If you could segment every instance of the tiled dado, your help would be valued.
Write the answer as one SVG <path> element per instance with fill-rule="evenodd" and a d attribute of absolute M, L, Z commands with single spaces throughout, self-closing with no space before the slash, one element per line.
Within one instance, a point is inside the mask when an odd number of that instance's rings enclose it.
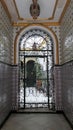
<path fill-rule="evenodd" d="M 73 124 L 73 61 L 69 61 L 71 62 L 65 63 L 62 67 L 62 94 L 63 92 L 62 96 L 63 106 L 64 112 L 67 117 L 72 124 Z"/>
<path fill-rule="evenodd" d="M 1 62 L 0 63 L 0 126 L 1 124 L 8 115 L 11 110 L 11 95 L 12 81 L 12 67 L 9 65 L 5 64 Z"/>
<path fill-rule="evenodd" d="M 55 66 L 54 69 L 54 84 L 55 98 L 55 108 L 58 112 L 59 111 L 63 110 L 62 101 L 62 96 L 61 83 L 61 66 Z"/>
<path fill-rule="evenodd" d="M 16 65 L 14 66 L 12 66 L 12 110 L 17 110 L 18 108 L 18 96 L 19 92 L 18 87 L 18 66 Z"/>

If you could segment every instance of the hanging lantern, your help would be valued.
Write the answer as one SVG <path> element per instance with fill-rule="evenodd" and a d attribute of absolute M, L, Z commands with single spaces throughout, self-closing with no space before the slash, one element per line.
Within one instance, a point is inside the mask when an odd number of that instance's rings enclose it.
<path fill-rule="evenodd" d="M 30 13 L 33 18 L 33 19 L 37 19 L 37 18 L 40 14 L 40 7 L 38 3 L 37 4 L 37 0 L 32 0 L 33 2 L 34 3 L 30 5 Z"/>

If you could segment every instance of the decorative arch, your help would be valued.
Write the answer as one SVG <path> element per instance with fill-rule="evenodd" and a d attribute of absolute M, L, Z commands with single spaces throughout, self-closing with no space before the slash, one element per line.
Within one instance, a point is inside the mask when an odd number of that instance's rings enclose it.
<path fill-rule="evenodd" d="M 54 31 L 53 33 L 53 30 L 44 26 L 43 26 L 40 24 L 31 24 L 33 25 L 29 25 L 21 29 L 18 33 L 15 38 L 14 45 L 14 64 L 18 64 L 18 53 L 19 49 L 18 51 L 19 45 L 19 41 L 22 35 L 28 31 L 28 30 L 38 28 L 42 29 L 48 33 L 48 35 L 49 33 L 52 38 L 54 43 L 54 58 L 56 66 L 58 63 L 59 65 L 59 60 L 58 47 L 58 40 L 56 35 Z"/>

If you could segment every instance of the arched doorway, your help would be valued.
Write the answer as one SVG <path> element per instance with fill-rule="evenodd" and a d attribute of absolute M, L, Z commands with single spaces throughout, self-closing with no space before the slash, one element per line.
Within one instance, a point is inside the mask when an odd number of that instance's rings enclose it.
<path fill-rule="evenodd" d="M 19 107 L 22 108 L 33 108 L 38 107 L 36 108 L 42 107 L 40 108 L 46 107 L 50 109 L 54 109 L 55 108 L 54 95 L 54 82 L 53 75 L 54 57 L 53 40 L 51 36 L 45 31 L 41 29 L 33 28 L 35 29 L 31 29 L 22 35 L 20 39 L 19 48 L 19 73 L 20 77 L 19 82 L 19 96 L 20 98 L 19 103 Z"/>

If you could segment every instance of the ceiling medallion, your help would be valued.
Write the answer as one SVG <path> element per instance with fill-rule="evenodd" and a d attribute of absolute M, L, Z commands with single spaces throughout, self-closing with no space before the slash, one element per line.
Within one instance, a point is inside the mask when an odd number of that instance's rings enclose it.
<path fill-rule="evenodd" d="M 37 0 L 32 0 L 33 4 L 30 5 L 30 13 L 34 20 L 38 18 L 37 17 L 40 15 L 40 7 L 38 3 L 37 4 Z"/>

